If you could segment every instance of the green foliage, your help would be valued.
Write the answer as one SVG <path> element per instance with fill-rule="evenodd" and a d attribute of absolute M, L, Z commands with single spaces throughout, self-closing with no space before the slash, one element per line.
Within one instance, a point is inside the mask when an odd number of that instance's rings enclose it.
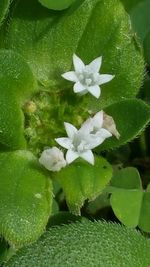
<path fill-rule="evenodd" d="M 0 143 L 8 149 L 16 149 L 25 148 L 26 144 L 24 136 L 24 117 L 21 109 L 22 103 L 28 97 L 35 91 L 36 87 L 36 82 L 34 77 L 29 67 L 22 57 L 16 53 L 12 51 L 6 50 L 1 50 L 0 53 L 0 115 L 1 113 L 0 120 Z"/>
<path fill-rule="evenodd" d="M 63 12 L 54 12 L 42 7 L 37 0 L 21 0 L 13 11 L 11 19 L 7 25 L 7 33 L 3 36 L 2 47 L 11 48 L 23 55 L 30 65 L 38 80 L 52 92 L 57 92 L 57 97 L 63 96 L 65 90 L 70 97 L 70 101 L 74 95 L 72 88 L 72 84 L 66 82 L 61 78 L 61 74 L 72 68 L 72 59 L 73 53 L 77 53 L 87 64 L 96 57 L 103 55 L 103 60 L 102 73 L 106 73 L 115 74 L 115 79 L 110 83 L 102 87 L 102 92 L 101 101 L 93 99 L 91 104 L 91 96 L 85 96 L 83 103 L 83 107 L 97 110 L 111 103 L 118 101 L 124 97 L 130 98 L 136 95 L 139 89 L 143 75 L 143 61 L 140 49 L 134 39 L 133 33 L 131 30 L 129 19 L 122 6 L 118 0 L 87 0 L 71 13 L 70 10 Z"/>
<path fill-rule="evenodd" d="M 56 267 L 60 266 L 63 267 L 98 267 L 118 267 L 122 266 L 129 267 L 137 267 L 141 266 L 148 267 L 150 266 L 150 258 L 149 253 L 150 245 L 150 241 L 144 237 L 138 232 L 135 230 L 129 229 L 117 224 L 102 222 L 92 222 L 88 221 L 83 223 L 77 223 L 59 227 L 54 227 L 50 229 L 34 244 L 19 251 L 9 262 L 4 265 L 6 267 L 20 267 L 30 266 L 45 267 L 49 266 Z"/>
<path fill-rule="evenodd" d="M 39 0 L 40 3 L 44 6 L 50 9 L 58 10 L 62 10 L 67 8 L 71 5 L 72 5 L 73 2 L 75 2 L 75 0 L 60 0 L 62 1 L 58 0 L 53 1 L 55 0 Z"/>
<path fill-rule="evenodd" d="M 132 24 L 134 30 L 137 34 L 141 41 L 142 43 L 146 35 L 150 29 L 150 18 L 149 14 L 150 6 L 150 0 L 141 0 L 140 2 L 138 1 L 137 3 L 131 11 L 130 13 Z"/>
<path fill-rule="evenodd" d="M 146 61 L 150 66 L 150 29 L 146 36 L 144 40 L 144 53 Z"/>
<path fill-rule="evenodd" d="M 116 139 L 115 137 L 107 139 L 98 149 L 99 150 L 104 150 L 111 149 L 115 147 L 118 147 L 128 142 L 133 139 L 142 132 L 150 120 L 150 110 L 149 106 L 144 103 L 144 102 L 140 100 L 135 99 L 133 100 L 127 100 L 121 101 L 108 107 L 105 109 L 106 113 L 112 116 L 116 122 L 117 128 L 120 134 L 120 138 Z"/>
<path fill-rule="evenodd" d="M 0 191 L 0 234 L 11 244 L 16 246 L 20 246 L 27 243 L 31 242 L 35 240 L 42 234 L 51 212 L 52 194 L 52 186 L 47 174 L 42 171 L 37 161 L 30 152 L 24 151 L 15 151 L 17 152 L 0 153 L 0 174 L 1 172 L 0 181 L 1 186 Z"/>
<path fill-rule="evenodd" d="M 130 12 L 132 9 L 133 8 L 140 2 L 144 1 L 142 0 L 121 0 L 121 1 L 124 5 L 127 11 Z"/>
<path fill-rule="evenodd" d="M 63 189 L 65 194 L 67 203 L 70 210 L 72 212 L 76 214 L 80 214 L 80 209 L 83 205 L 85 200 L 88 199 L 88 200 L 92 200 L 98 196 L 109 182 L 112 176 L 112 170 L 111 166 L 104 158 L 100 157 L 96 157 L 95 160 L 95 165 L 93 166 L 84 161 L 77 161 L 73 164 L 70 165 L 62 170 L 56 174 L 56 178 L 59 182 Z"/>
<path fill-rule="evenodd" d="M 149 209 L 150 201 L 150 189 L 149 191 L 150 185 L 146 191 L 143 190 L 141 183 L 140 176 L 138 172 L 135 168 L 131 167 L 129 167 L 116 172 L 115 173 L 112 179 L 111 184 L 112 188 L 109 189 L 112 193 L 110 200 L 111 205 L 114 212 L 118 219 L 127 226 L 132 227 L 134 227 L 139 226 L 143 231 L 150 232 L 150 213 Z"/>
<path fill-rule="evenodd" d="M 1 25 L 6 16 L 7 12 L 8 12 L 11 1 L 12 0 L 1 0 L 0 3 L 0 25 Z"/>

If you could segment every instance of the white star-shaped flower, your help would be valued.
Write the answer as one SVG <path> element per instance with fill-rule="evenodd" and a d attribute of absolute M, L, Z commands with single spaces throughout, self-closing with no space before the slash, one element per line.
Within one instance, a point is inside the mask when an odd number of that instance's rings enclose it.
<path fill-rule="evenodd" d="M 98 146 L 107 138 L 112 136 L 112 134 L 108 131 L 107 130 L 102 128 L 95 134 L 90 133 L 91 131 L 91 127 L 93 127 L 89 125 L 86 127 L 81 127 L 78 131 L 72 124 L 64 122 L 66 123 L 64 123 L 68 137 L 59 138 L 55 139 L 58 144 L 68 150 L 66 156 L 66 160 L 68 164 L 69 164 L 75 160 L 80 157 L 84 159 L 91 164 L 94 165 L 94 156 L 91 150 Z"/>
<path fill-rule="evenodd" d="M 107 130 L 118 139 L 119 139 L 120 135 L 118 131 L 117 130 L 115 122 L 113 118 L 105 113 L 104 111 L 98 111 L 94 116 L 94 117 L 87 119 L 83 124 L 81 128 L 81 129 L 88 130 L 93 134 L 97 134 L 98 135 L 102 128 Z"/>
<path fill-rule="evenodd" d="M 99 73 L 102 63 L 102 57 L 99 57 L 92 61 L 89 65 L 85 65 L 81 59 L 76 55 L 74 53 L 73 58 L 73 63 L 75 71 L 70 71 L 63 74 L 62 75 L 63 78 L 70 81 L 74 82 L 75 84 L 73 89 L 75 93 L 85 94 L 89 92 L 89 93 L 93 95 L 94 97 L 99 98 L 101 93 L 100 85 L 107 83 L 112 80 L 115 76 L 114 75 L 106 74 L 101 74 Z"/>
<path fill-rule="evenodd" d="M 47 149 L 43 151 L 39 159 L 40 164 L 41 164 L 47 169 L 54 172 L 57 171 L 59 171 L 66 166 L 66 162 L 64 158 L 64 155 L 62 151 L 56 147 L 52 147 L 52 148 Z"/>

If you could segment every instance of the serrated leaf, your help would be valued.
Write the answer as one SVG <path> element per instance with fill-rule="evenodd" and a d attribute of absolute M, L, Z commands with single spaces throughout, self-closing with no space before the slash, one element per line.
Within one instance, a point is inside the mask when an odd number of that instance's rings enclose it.
<path fill-rule="evenodd" d="M 9 8 L 11 1 L 12 0 L 1 0 L 0 3 L 0 27 L 2 23 L 5 18 L 6 15 L 9 9 Z"/>
<path fill-rule="evenodd" d="M 73 53 L 77 53 L 87 64 L 95 58 L 101 55 L 103 56 L 103 65 L 101 71 L 103 73 L 115 74 L 115 79 L 102 87 L 101 101 L 93 99 L 91 103 L 91 96 L 85 96 L 85 102 L 82 106 L 89 104 L 89 108 L 96 110 L 111 103 L 118 101 L 124 97 L 131 98 L 138 92 L 143 75 L 143 61 L 141 52 L 133 37 L 128 16 L 120 2 L 117 0 L 85 0 L 77 9 L 72 12 L 69 10 L 65 12 L 54 12 L 41 7 L 37 0 L 21 0 L 13 11 L 12 17 L 7 28 L 7 33 L 1 39 L 2 46 L 13 49 L 23 55 L 32 68 L 33 71 L 38 79 L 51 90 L 57 89 L 62 91 L 67 89 L 71 99 L 73 95 L 72 83 L 62 81 L 61 74 L 71 69 Z"/>
<path fill-rule="evenodd" d="M 23 113 L 21 108 L 23 103 L 32 93 L 36 91 L 36 81 L 28 65 L 21 56 L 14 52 L 9 50 L 0 50 L 0 143 L 7 149 L 20 149 L 26 147 L 26 142 L 24 136 L 24 118 Z"/>
<path fill-rule="evenodd" d="M 100 151 L 110 149 L 121 146 L 122 145 L 132 140 L 133 139 L 142 132 L 149 122 L 150 120 L 150 110 L 149 106 L 144 103 L 143 101 L 136 99 L 132 100 L 125 100 L 112 105 L 105 109 L 105 111 L 108 115 L 112 116 L 116 124 L 117 129 L 120 134 L 120 138 L 118 140 L 114 137 L 108 139 L 97 149 L 100 150 Z"/>
<path fill-rule="evenodd" d="M 46 173 L 42 171 L 36 159 L 30 152 L 24 151 L 15 151 L 17 152 L 0 153 L 0 185 L 1 183 L 0 192 L 0 234 L 11 244 L 16 246 L 20 246 L 27 243 L 31 242 L 37 239 L 42 233 L 45 227 L 51 212 L 52 198 L 52 186 L 50 181 Z"/>
<path fill-rule="evenodd" d="M 110 203 L 114 212 L 116 216 L 121 222 L 127 226 L 132 227 L 137 227 L 137 226 L 141 229 L 146 232 L 150 232 L 150 213 L 149 209 L 150 203 L 150 188 L 149 186 L 145 192 L 142 188 L 139 172 L 138 174 L 138 172 L 135 168 L 129 167 L 116 172 L 115 172 L 111 182 L 112 189 L 110 186 L 110 191 L 112 194 L 110 199 Z M 108 190 L 109 192 L 109 187 Z"/>
<path fill-rule="evenodd" d="M 62 1 L 58 0 L 53 1 L 55 0 L 38 0 L 42 5 L 50 9 L 57 10 L 62 10 L 67 8 L 75 2 L 75 0 L 60 0 Z"/>
<path fill-rule="evenodd" d="M 80 209 L 83 205 L 85 200 L 92 200 L 96 198 L 102 191 L 108 183 L 110 181 L 112 174 L 112 168 L 110 164 L 103 158 L 101 157 L 97 157 L 95 163 L 95 165 L 93 166 L 89 164 L 84 161 L 77 161 L 62 170 L 58 173 L 57 173 L 55 177 L 59 182 L 62 187 L 65 194 L 67 203 L 70 210 L 72 212 L 76 214 L 80 214 Z"/>

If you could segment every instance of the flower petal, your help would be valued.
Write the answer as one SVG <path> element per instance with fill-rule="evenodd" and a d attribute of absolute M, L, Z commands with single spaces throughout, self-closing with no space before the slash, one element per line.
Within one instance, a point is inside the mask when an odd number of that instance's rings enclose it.
<path fill-rule="evenodd" d="M 82 158 L 91 164 L 94 165 L 94 156 L 91 150 L 87 150 L 87 151 L 82 153 L 81 155 L 80 153 L 80 157 Z"/>
<path fill-rule="evenodd" d="M 71 163 L 79 157 L 79 154 L 76 152 L 72 150 L 68 150 L 66 156 L 66 160 L 69 165 Z"/>
<path fill-rule="evenodd" d="M 74 82 L 77 82 L 78 80 L 78 79 L 75 72 L 73 71 L 69 71 L 71 72 L 67 72 L 61 75 L 64 79 Z"/>
<path fill-rule="evenodd" d="M 87 138 L 87 144 L 86 148 L 89 149 L 93 149 L 95 148 L 104 142 L 106 138 L 108 138 L 112 136 L 112 134 L 108 131 L 107 130 L 102 128 L 101 130 L 100 128 L 99 132 L 98 130 L 96 134 L 90 134 Z"/>
<path fill-rule="evenodd" d="M 56 138 L 55 141 L 61 146 L 67 149 L 70 149 L 72 146 L 72 142 L 70 138 Z"/>
<path fill-rule="evenodd" d="M 85 65 L 81 59 L 75 54 L 73 56 L 73 61 L 74 67 L 76 72 L 82 72 L 84 70 L 85 66 Z"/>
<path fill-rule="evenodd" d="M 112 80 L 115 76 L 116 75 L 103 74 L 101 75 L 99 75 L 98 82 L 99 85 L 104 84 Z"/>
<path fill-rule="evenodd" d="M 67 134 L 70 139 L 73 139 L 75 134 L 79 131 L 71 124 L 66 122 L 64 122 L 65 127 Z"/>
<path fill-rule="evenodd" d="M 112 133 L 107 130 L 103 128 L 101 128 L 97 133 L 97 134 L 95 135 L 100 136 L 105 139 L 111 137 L 112 135 Z"/>
<path fill-rule="evenodd" d="M 93 73 L 98 72 L 99 72 L 100 68 L 102 64 L 102 57 L 99 57 L 97 58 L 91 62 L 88 66 Z"/>
<path fill-rule="evenodd" d="M 75 83 L 75 84 L 73 89 L 75 93 L 79 93 L 83 91 L 85 91 L 85 87 L 79 82 Z"/>
<path fill-rule="evenodd" d="M 93 132 L 93 122 L 92 118 L 87 119 L 85 122 L 84 122 L 79 130 L 79 132 L 82 132 L 84 134 L 89 134 L 92 130 Z"/>
<path fill-rule="evenodd" d="M 98 99 L 99 98 L 101 93 L 100 88 L 98 85 L 94 85 L 96 86 L 92 86 L 88 87 L 88 90 L 92 95 Z"/>
<path fill-rule="evenodd" d="M 99 111 L 101 112 L 97 112 L 93 118 L 93 123 L 96 128 L 101 128 L 103 124 L 103 113 L 104 115 L 103 111 Z"/>

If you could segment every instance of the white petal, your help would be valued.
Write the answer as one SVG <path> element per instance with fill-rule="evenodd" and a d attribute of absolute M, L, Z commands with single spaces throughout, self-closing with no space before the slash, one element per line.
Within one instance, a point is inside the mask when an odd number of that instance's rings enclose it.
<path fill-rule="evenodd" d="M 78 131 L 72 124 L 65 122 L 64 123 L 67 134 L 70 139 L 73 139 L 74 136 Z"/>
<path fill-rule="evenodd" d="M 79 130 L 79 132 L 82 132 L 83 134 L 87 134 L 91 132 L 93 129 L 93 122 L 92 118 L 87 119 L 85 122 L 84 122 Z"/>
<path fill-rule="evenodd" d="M 101 128 L 97 133 L 97 134 L 95 135 L 100 136 L 104 139 L 108 138 L 112 136 L 112 133 L 107 130 L 103 128 Z"/>
<path fill-rule="evenodd" d="M 88 90 L 92 95 L 98 99 L 99 98 L 101 93 L 100 88 L 98 85 L 94 85 L 96 86 L 92 86 L 88 87 Z"/>
<path fill-rule="evenodd" d="M 80 157 L 82 158 L 91 164 L 94 165 L 94 156 L 91 150 L 87 150 L 87 151 L 82 153 L 81 155 L 80 153 Z"/>
<path fill-rule="evenodd" d="M 61 75 L 64 79 L 74 82 L 77 82 L 78 80 L 78 79 L 75 72 L 73 71 L 69 71 L 71 72 L 67 72 Z"/>
<path fill-rule="evenodd" d="M 99 57 L 94 60 L 88 65 L 92 72 L 99 72 L 102 62 L 102 57 Z"/>
<path fill-rule="evenodd" d="M 99 85 L 104 84 L 112 80 L 115 76 L 114 75 L 104 74 L 103 75 L 99 75 L 98 82 Z"/>
<path fill-rule="evenodd" d="M 61 146 L 67 149 L 70 149 L 72 145 L 72 141 L 68 138 L 56 138 L 55 141 Z"/>
<path fill-rule="evenodd" d="M 74 67 L 76 72 L 82 72 L 84 70 L 85 66 L 85 65 L 81 59 L 76 55 L 74 53 L 73 57 L 73 61 Z"/>
<path fill-rule="evenodd" d="M 97 128 L 101 128 L 103 124 L 103 113 L 104 115 L 103 111 L 99 111 L 101 112 L 97 112 L 93 118 L 94 126 Z"/>
<path fill-rule="evenodd" d="M 83 91 L 85 91 L 85 87 L 79 82 L 75 83 L 75 84 L 73 89 L 75 93 L 79 93 Z"/>
<path fill-rule="evenodd" d="M 79 154 L 76 152 L 72 150 L 68 150 L 66 156 L 66 160 L 69 165 L 71 163 L 79 157 Z"/>

